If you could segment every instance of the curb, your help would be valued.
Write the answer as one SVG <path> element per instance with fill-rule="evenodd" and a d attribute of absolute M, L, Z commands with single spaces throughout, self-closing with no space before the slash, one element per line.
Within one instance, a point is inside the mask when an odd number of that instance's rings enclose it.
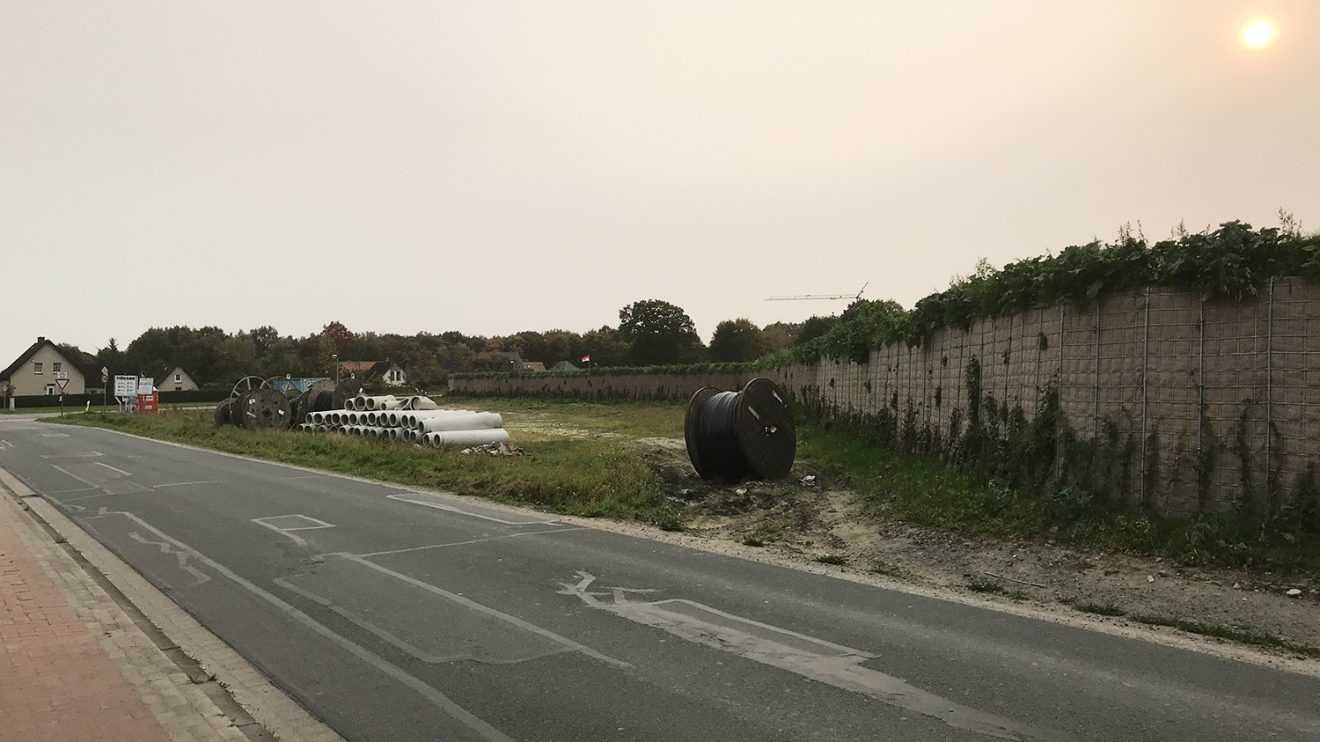
<path fill-rule="evenodd" d="M 290 742 L 344 742 L 341 737 L 282 691 L 236 652 L 51 504 L 0 467 L 0 490 L 8 493 L 17 505 L 63 542 L 83 569 L 95 581 L 109 583 L 110 598 L 135 610 L 166 641 L 167 647 L 157 647 L 172 661 L 178 663 L 178 658 L 170 656 L 170 649 L 179 652 L 208 678 L 214 679 L 228 699 L 211 698 L 250 739 L 275 739 Z"/>

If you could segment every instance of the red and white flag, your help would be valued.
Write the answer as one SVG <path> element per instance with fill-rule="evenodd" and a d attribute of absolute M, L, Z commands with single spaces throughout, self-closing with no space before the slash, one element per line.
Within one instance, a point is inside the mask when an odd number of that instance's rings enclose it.
<path fill-rule="evenodd" d="M 580 362 L 583 363 L 589 363 L 591 359 L 589 354 L 585 355 L 583 355 Z"/>

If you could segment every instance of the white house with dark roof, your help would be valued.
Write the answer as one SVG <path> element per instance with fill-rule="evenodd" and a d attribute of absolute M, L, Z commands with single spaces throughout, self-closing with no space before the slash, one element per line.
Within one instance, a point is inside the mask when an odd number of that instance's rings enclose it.
<path fill-rule="evenodd" d="M 197 390 L 198 386 L 189 374 L 181 366 L 168 366 L 157 370 L 154 380 L 156 389 L 161 392 L 178 391 L 188 391 Z"/>
<path fill-rule="evenodd" d="M 86 393 L 86 380 L 83 371 L 61 352 L 53 342 L 44 337 L 38 337 L 36 342 L 0 373 L 0 396 L 7 397 L 50 395 L 55 397 L 61 393 L 56 380 L 62 376 L 68 380 L 63 393 L 73 395 Z"/>

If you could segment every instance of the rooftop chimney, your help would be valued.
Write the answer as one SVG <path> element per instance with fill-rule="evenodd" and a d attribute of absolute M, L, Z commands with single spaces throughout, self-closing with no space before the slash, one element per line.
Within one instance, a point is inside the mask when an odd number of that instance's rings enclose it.
<path fill-rule="evenodd" d="M 46 337 L 42 336 L 38 336 L 37 341 L 39 343 L 43 343 L 46 341 Z"/>

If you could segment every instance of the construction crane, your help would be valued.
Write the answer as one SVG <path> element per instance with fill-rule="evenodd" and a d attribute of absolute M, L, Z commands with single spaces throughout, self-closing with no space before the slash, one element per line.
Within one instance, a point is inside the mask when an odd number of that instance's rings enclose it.
<path fill-rule="evenodd" d="M 801 300 L 860 300 L 869 282 L 866 282 L 855 295 L 847 294 L 826 294 L 804 295 L 782 296 L 773 296 L 766 299 L 768 301 Z"/>

